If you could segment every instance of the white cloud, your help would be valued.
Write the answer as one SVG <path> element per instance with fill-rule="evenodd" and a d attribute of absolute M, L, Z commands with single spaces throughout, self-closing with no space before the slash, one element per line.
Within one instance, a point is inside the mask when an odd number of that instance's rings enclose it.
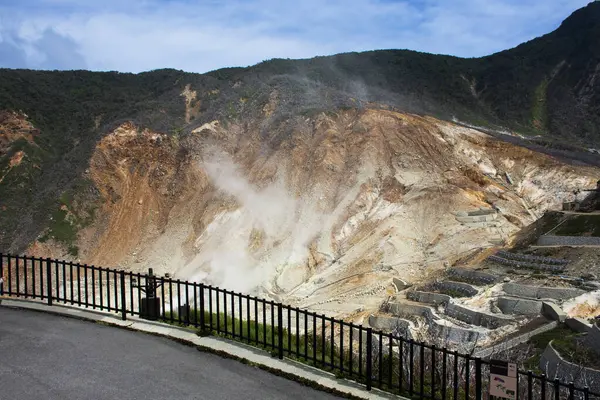
<path fill-rule="evenodd" d="M 576 9 L 587 4 L 590 0 L 519 0 L 345 0 L 286 2 L 271 0 L 234 0 L 226 2 L 179 0 L 149 0 L 86 2 L 71 0 L 23 0 L 17 5 L 0 5 L 0 66 L 13 66 L 17 60 L 21 67 L 41 68 L 86 68 L 96 70 L 140 71 L 168 67 L 200 72 L 227 66 L 246 66 L 271 58 L 304 58 L 341 52 L 388 48 L 402 48 L 464 56 L 481 56 L 510 47 L 555 29 L 561 21 Z M 22 56 L 6 59 L 16 51 Z"/>

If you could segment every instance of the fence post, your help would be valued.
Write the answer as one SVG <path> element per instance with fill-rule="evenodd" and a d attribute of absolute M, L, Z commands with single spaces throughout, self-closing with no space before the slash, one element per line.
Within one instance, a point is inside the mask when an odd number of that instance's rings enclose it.
<path fill-rule="evenodd" d="M 51 259 L 47 257 L 46 261 L 47 289 L 47 302 L 48 306 L 52 306 L 52 286 L 51 265 Z"/>
<path fill-rule="evenodd" d="M 367 351 L 366 358 L 366 388 L 369 392 L 372 387 L 372 328 L 366 328 L 366 353 Z"/>
<path fill-rule="evenodd" d="M 0 253 L 0 296 L 3 296 L 4 294 L 4 278 L 3 261 L 4 257 L 3 253 Z M 0 300 L 0 305 L 1 303 L 1 298 Z"/>
<path fill-rule="evenodd" d="M 477 357 L 476 359 L 475 357 L 475 384 L 476 396 L 476 400 L 482 400 L 482 365 L 481 358 Z"/>
<path fill-rule="evenodd" d="M 200 300 L 200 325 L 202 332 L 205 328 L 205 324 L 204 303 L 204 284 L 200 282 L 200 294 L 199 292 Z"/>
<path fill-rule="evenodd" d="M 532 399 L 533 397 L 533 373 L 530 369 L 527 373 L 527 377 L 528 393 L 528 399 Z"/>
<path fill-rule="evenodd" d="M 281 303 L 278 303 L 277 307 L 278 319 L 278 355 L 279 359 L 283 359 L 283 312 L 282 308 L 283 308 Z"/>
<path fill-rule="evenodd" d="M 545 374 L 541 374 L 540 381 L 541 379 L 541 385 L 540 383 L 541 391 L 541 398 L 545 400 L 546 398 L 546 389 L 547 379 Z"/>
<path fill-rule="evenodd" d="M 574 395 L 575 391 L 575 387 L 574 382 L 570 382 L 568 386 L 569 391 L 569 395 L 568 399 L 570 400 L 574 400 L 575 396 Z"/>
<path fill-rule="evenodd" d="M 121 269 L 120 274 L 121 298 L 122 316 L 122 320 L 126 320 L 127 319 L 126 312 L 127 314 L 126 307 L 126 302 L 125 281 L 125 271 Z"/>
<path fill-rule="evenodd" d="M 184 282 L 185 288 L 186 302 L 185 306 L 186 316 L 186 325 L 190 326 L 190 314 L 191 308 L 190 304 L 188 288 L 189 288 L 189 282 L 187 281 Z"/>

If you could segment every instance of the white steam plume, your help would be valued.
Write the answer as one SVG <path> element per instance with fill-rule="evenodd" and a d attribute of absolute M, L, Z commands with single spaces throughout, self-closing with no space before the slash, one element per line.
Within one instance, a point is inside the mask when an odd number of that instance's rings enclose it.
<path fill-rule="evenodd" d="M 324 218 L 315 208 L 308 198 L 299 199 L 289 193 L 283 179 L 278 179 L 263 189 L 256 188 L 242 175 L 229 155 L 222 152 L 212 152 L 211 156 L 206 157 L 203 166 L 212 182 L 219 190 L 235 198 L 240 207 L 234 211 L 224 212 L 217 215 L 196 241 L 197 255 L 192 262 L 176 273 L 184 279 L 201 280 L 231 290 L 246 292 L 254 292 L 261 286 L 272 289 L 269 284 L 275 276 L 285 268 L 304 268 L 307 260 L 309 243 L 318 236 Z M 258 241 L 252 249 L 252 240 Z"/>

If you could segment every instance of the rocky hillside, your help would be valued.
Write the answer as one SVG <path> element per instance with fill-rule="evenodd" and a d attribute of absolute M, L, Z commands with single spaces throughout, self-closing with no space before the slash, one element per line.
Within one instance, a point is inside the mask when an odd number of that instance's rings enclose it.
<path fill-rule="evenodd" d="M 61 205 L 62 226 L 79 232 L 70 245 L 78 247 L 78 257 L 88 263 L 120 266 L 137 272 L 152 267 L 160 274 L 168 272 L 184 280 L 201 280 L 238 291 L 255 292 L 330 313 L 350 314 L 361 308 L 374 309 L 390 294 L 392 278 L 397 277 L 415 283 L 428 281 L 451 263 L 477 251 L 512 241 L 513 234 L 571 195 L 574 188 L 593 184 L 600 174 L 597 168 L 570 166 L 544 155 L 496 140 L 480 132 L 431 118 L 371 108 L 325 113 L 286 122 L 280 128 L 291 132 L 282 139 L 264 138 L 261 121 L 223 124 L 216 119 L 179 138 L 125 122 L 98 141 L 83 177 L 98 192 L 94 200 L 83 201 L 85 190 Z M 63 257 L 69 249 L 48 232 L 30 248 L 29 252 Z M 484 222 L 469 221 L 468 212 L 482 212 L 490 217 Z"/>
<path fill-rule="evenodd" d="M 137 271 L 152 266 L 160 272 L 172 272 L 185 279 L 200 278 L 241 291 L 261 290 L 313 308 L 336 301 L 348 308 L 382 300 L 393 275 L 416 281 L 476 249 L 510 241 L 512 234 L 570 196 L 573 189 L 593 184 L 600 176 L 597 169 L 581 164 L 598 162 L 572 143 L 584 145 L 598 139 L 600 116 L 599 50 L 600 3 L 594 3 L 576 12 L 554 32 L 510 50 L 480 59 L 465 59 L 394 50 L 344 54 L 307 60 L 273 60 L 248 68 L 231 68 L 200 75 L 165 69 L 141 74 L 10 70 L 0 70 L 0 218 L 0 246 L 6 251 L 27 251 L 109 266 L 117 264 Z M 465 223 L 469 212 L 496 209 L 485 223 Z M 523 140 L 496 132 L 499 128 L 544 136 L 535 140 Z M 552 154 L 571 155 L 568 161 L 509 144 L 506 139 Z M 453 120 L 475 125 L 504 140 L 449 122 Z"/>

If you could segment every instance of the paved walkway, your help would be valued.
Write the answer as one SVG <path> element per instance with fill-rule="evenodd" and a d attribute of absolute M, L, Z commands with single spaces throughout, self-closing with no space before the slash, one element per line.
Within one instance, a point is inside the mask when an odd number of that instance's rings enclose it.
<path fill-rule="evenodd" d="M 110 399 L 170 399 L 215 399 L 256 398 L 265 399 L 294 398 L 328 399 L 334 396 L 235 361 L 196 351 L 166 338 L 253 363 L 260 368 L 270 370 L 282 375 L 310 382 L 314 386 L 349 398 L 370 399 L 402 399 L 378 390 L 367 392 L 363 386 L 347 380 L 336 379 L 333 375 L 291 360 L 280 360 L 263 351 L 238 343 L 215 337 L 199 337 L 194 333 L 184 329 L 131 317 L 125 322 L 113 314 L 57 305 L 51 307 L 39 302 L 3 298 L 0 312 L 0 381 L 9 383 L 0 389 L 1 393 L 9 398 L 30 399 L 38 398 L 57 399 L 79 398 Z M 100 325 L 32 312 L 26 310 L 42 311 L 158 335 L 164 338 L 159 338 Z M 40 395 L 46 391 L 50 392 L 50 397 Z"/>
<path fill-rule="evenodd" d="M 201 353 L 165 338 L 152 336 L 73 319 L 29 311 L 1 308 L 0 313 L 0 380 L 2 384 L 0 390 L 3 398 L 24 400 L 31 399 L 95 399 L 102 400 L 125 399 L 192 399 L 218 400 L 237 399 L 334 399 L 338 397 L 268 373 L 260 369 L 208 353 Z"/>

